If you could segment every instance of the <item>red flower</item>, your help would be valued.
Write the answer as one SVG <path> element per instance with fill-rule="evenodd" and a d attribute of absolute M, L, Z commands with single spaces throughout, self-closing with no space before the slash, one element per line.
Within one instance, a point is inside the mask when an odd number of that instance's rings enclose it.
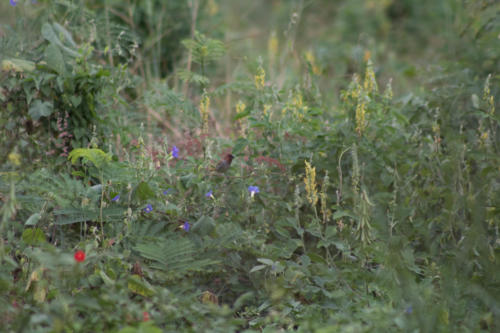
<path fill-rule="evenodd" d="M 81 250 L 79 250 L 75 252 L 74 257 L 75 261 L 79 262 L 83 262 L 85 259 L 85 252 Z"/>
<path fill-rule="evenodd" d="M 150 319 L 149 313 L 145 311 L 143 313 L 143 322 L 149 321 Z"/>

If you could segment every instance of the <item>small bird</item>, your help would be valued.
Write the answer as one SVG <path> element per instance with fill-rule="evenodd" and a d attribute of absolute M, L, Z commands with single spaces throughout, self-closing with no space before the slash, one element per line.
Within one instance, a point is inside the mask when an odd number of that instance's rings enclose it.
<path fill-rule="evenodd" d="M 227 154 L 224 158 L 223 160 L 222 160 L 216 165 L 215 170 L 216 171 L 220 173 L 224 173 L 230 168 L 232 161 L 234 157 L 232 154 Z"/>

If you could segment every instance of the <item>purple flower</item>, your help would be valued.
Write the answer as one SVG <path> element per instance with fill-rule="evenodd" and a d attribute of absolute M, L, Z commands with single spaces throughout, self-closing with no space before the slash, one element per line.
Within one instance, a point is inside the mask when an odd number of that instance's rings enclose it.
<path fill-rule="evenodd" d="M 259 192 L 259 187 L 257 186 L 249 186 L 248 188 L 248 192 L 249 191 L 252 198 L 254 197 L 255 193 L 259 193 L 260 191 Z"/>
<path fill-rule="evenodd" d="M 189 231 L 191 226 L 190 226 L 189 222 L 186 221 L 181 227 L 181 228 L 187 232 Z"/>
<path fill-rule="evenodd" d="M 170 187 L 169 189 L 165 190 L 162 192 L 164 195 L 168 195 L 172 190 Z"/>
<path fill-rule="evenodd" d="M 205 194 L 205 197 L 209 198 L 213 198 L 213 192 L 214 191 L 210 190 Z"/>
<path fill-rule="evenodd" d="M 18 1 L 14 0 L 9 0 L 11 6 L 15 7 L 17 5 Z"/>
<path fill-rule="evenodd" d="M 179 158 L 179 149 L 174 145 L 171 151 L 172 156 L 175 158 Z"/>
<path fill-rule="evenodd" d="M 143 209 L 145 213 L 150 213 L 153 209 L 153 208 L 151 204 L 147 204 L 145 208 Z"/>
<path fill-rule="evenodd" d="M 412 306 L 411 305 L 409 306 L 405 309 L 405 313 L 408 314 L 412 314 L 413 310 Z"/>
<path fill-rule="evenodd" d="M 117 195 L 113 198 L 112 199 L 111 201 L 116 202 L 120 199 L 120 195 L 119 194 Z"/>

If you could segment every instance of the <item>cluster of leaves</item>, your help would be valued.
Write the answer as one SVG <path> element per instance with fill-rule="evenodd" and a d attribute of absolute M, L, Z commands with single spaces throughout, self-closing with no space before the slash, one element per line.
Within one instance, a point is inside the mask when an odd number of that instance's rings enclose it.
<path fill-rule="evenodd" d="M 182 80 L 205 87 L 199 106 L 167 87 L 163 102 L 150 90 L 145 97 L 173 112 L 190 107 L 194 133 L 204 134 L 175 145 L 163 139 L 145 144 L 143 126 L 125 154 L 102 145 L 87 148 L 84 142 L 74 142 L 64 171 L 55 172 L 49 165 L 26 174 L 10 148 L 0 178 L 0 293 L 0 318 L 8 331 L 165 331 L 250 332 L 287 330 L 327 332 L 344 331 L 495 331 L 500 327 L 498 278 L 500 202 L 498 173 L 500 117 L 494 106 L 500 95 L 494 84 L 498 79 L 473 65 L 459 72 L 452 63 L 422 93 L 393 97 L 390 80 L 384 90 L 369 55 L 339 96 L 323 98 L 318 84 L 320 71 L 314 57 L 305 55 L 301 70 L 304 76 L 288 85 L 270 80 L 262 60 L 248 66 L 248 71 L 234 82 L 212 87 L 204 65 L 222 56 L 223 44 L 198 33 L 184 43 L 201 72 L 181 71 Z M 39 126 L 49 126 L 53 110 L 44 103 L 62 103 L 72 121 L 79 121 L 79 106 L 93 104 L 75 101 L 75 89 L 90 80 L 89 97 L 121 78 L 121 71 L 105 70 L 86 61 L 85 49 L 72 50 L 69 32 L 55 23 L 43 25 L 45 63 L 41 64 L 9 59 L 7 80 L 29 88 L 6 89 L 8 99 L 16 94 L 26 119 L 38 115 Z M 232 122 L 237 139 L 221 139 L 208 130 L 210 105 L 230 93 L 239 96 Z M 234 159 L 227 173 L 216 172 L 213 167 L 229 146 Z M 73 68 L 50 60 L 63 55 Z M 494 58 L 484 49 L 485 59 Z M 29 93 L 34 103 L 25 101 Z"/>
<path fill-rule="evenodd" d="M 4 161 L 13 150 L 31 161 L 38 161 L 47 156 L 59 156 L 66 157 L 71 149 L 88 145 L 93 136 L 103 142 L 103 133 L 110 132 L 111 112 L 105 112 L 120 100 L 118 92 L 130 83 L 125 79 L 127 75 L 122 68 L 108 70 L 90 60 L 93 48 L 87 44 L 77 45 L 68 31 L 57 23 L 45 23 L 41 28 L 42 41 L 35 52 L 40 54 L 41 60 L 36 62 L 19 58 L 7 58 L 2 61 L 2 82 L 0 88 L 0 97 L 2 108 L 1 130 L 6 140 L 1 153 Z M 99 124 L 99 134 L 95 131 Z"/>

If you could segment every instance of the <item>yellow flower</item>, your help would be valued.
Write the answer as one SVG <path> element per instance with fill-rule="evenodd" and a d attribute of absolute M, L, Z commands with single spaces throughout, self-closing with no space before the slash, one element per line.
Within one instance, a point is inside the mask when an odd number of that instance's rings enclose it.
<path fill-rule="evenodd" d="M 377 92 L 378 89 L 373 68 L 373 65 L 370 59 L 367 60 L 367 65 L 365 73 L 364 88 L 365 92 L 368 94 L 373 92 Z"/>
<path fill-rule="evenodd" d="M 239 114 L 245 111 L 246 107 L 246 106 L 241 100 L 239 101 L 238 102 L 236 106 L 236 110 L 237 114 Z"/>
<path fill-rule="evenodd" d="M 272 105 L 268 104 L 265 104 L 263 108 L 263 113 L 266 117 L 267 115 L 269 110 L 271 109 Z"/>
<path fill-rule="evenodd" d="M 260 65 L 258 69 L 257 68 L 257 73 L 254 77 L 255 87 L 259 90 L 263 89 L 263 88 L 265 84 L 265 76 L 266 74 L 264 70 Z"/>
<path fill-rule="evenodd" d="M 316 207 L 315 206 L 318 200 L 317 186 L 315 178 L 316 176 L 316 172 L 315 167 L 313 168 L 309 162 L 305 161 L 306 169 L 305 167 L 306 175 L 304 179 L 305 186 L 306 188 L 307 198 L 312 207 Z"/>
<path fill-rule="evenodd" d="M 208 0 L 207 6 L 208 8 L 208 12 L 210 16 L 213 16 L 217 14 L 219 10 L 219 7 L 216 1 L 214 0 Z"/>
<path fill-rule="evenodd" d="M 359 98 L 358 101 L 356 108 L 355 116 L 356 124 L 356 130 L 360 136 L 362 134 L 366 126 L 365 113 L 365 102 L 363 98 Z"/>
<path fill-rule="evenodd" d="M 8 160 L 13 164 L 16 166 L 20 166 L 21 164 L 21 156 L 17 153 L 10 153 L 8 156 Z"/>
<path fill-rule="evenodd" d="M 317 66 L 315 57 L 312 51 L 311 52 L 310 50 L 305 53 L 305 57 L 306 59 L 309 63 L 311 67 L 313 74 L 317 75 L 321 74 L 321 70 L 320 70 L 319 66 Z"/>

